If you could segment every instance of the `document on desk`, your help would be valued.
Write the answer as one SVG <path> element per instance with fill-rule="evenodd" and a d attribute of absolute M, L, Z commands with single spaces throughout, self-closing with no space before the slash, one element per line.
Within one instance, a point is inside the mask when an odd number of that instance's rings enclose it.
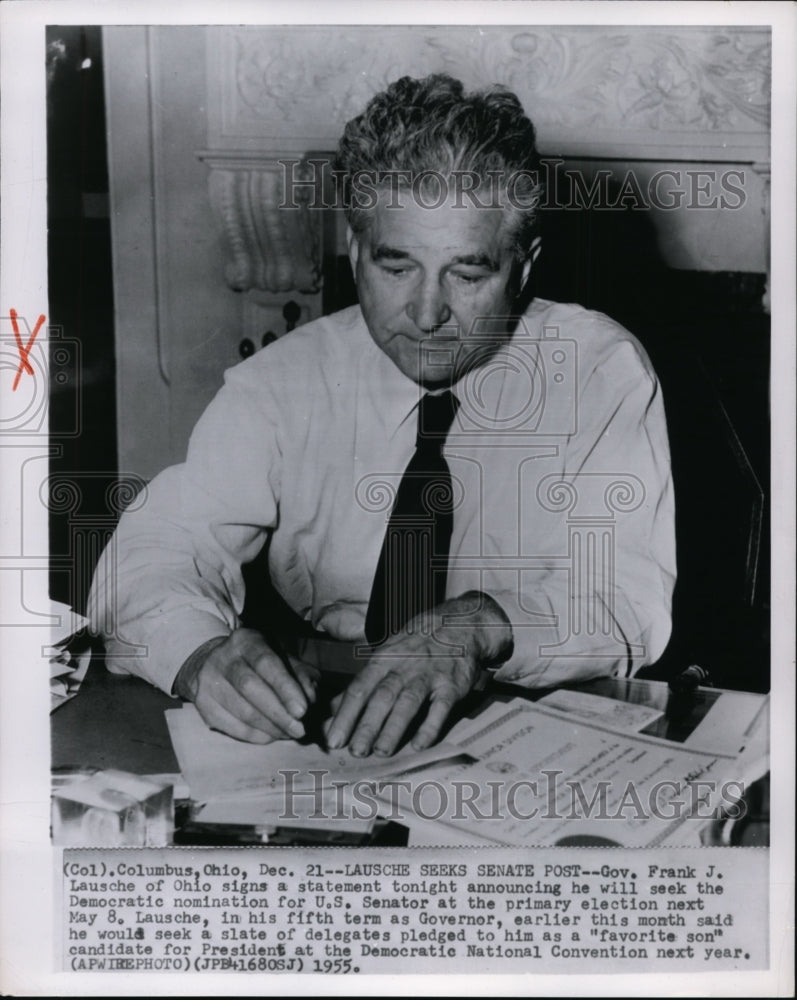
<path fill-rule="evenodd" d="M 590 693 L 568 689 L 558 689 L 540 699 L 539 703 L 586 719 L 599 720 L 619 729 L 636 732 L 662 716 L 663 712 L 659 709 L 648 705 L 623 701 Z"/>
<path fill-rule="evenodd" d="M 440 761 L 462 753 L 461 748 L 446 743 L 418 752 L 407 746 L 392 757 L 353 758 L 347 748 L 331 751 L 314 744 L 302 744 L 292 740 L 283 740 L 264 745 L 249 744 L 209 729 L 193 705 L 184 705 L 181 709 L 167 710 L 165 715 L 175 753 L 194 800 L 204 802 L 215 799 L 250 796 L 265 797 L 269 795 L 280 796 L 286 787 L 286 773 L 290 772 L 290 784 L 293 789 L 313 787 L 321 780 L 315 776 L 322 771 L 324 783 L 377 779 Z"/>
<path fill-rule="evenodd" d="M 490 842 L 527 846 L 605 845 L 635 847 L 699 843 L 699 831 L 721 805 L 737 801 L 741 792 L 728 786 L 735 778 L 736 756 L 691 748 L 652 737 L 619 731 L 557 710 L 520 699 L 492 705 L 476 718 L 461 722 L 448 736 L 477 762 L 449 762 L 432 766 L 414 776 L 413 784 L 385 782 L 379 797 L 393 809 L 408 810 L 449 827 L 452 835 L 457 829 Z M 440 810 L 440 789 L 446 789 L 446 808 Z"/>

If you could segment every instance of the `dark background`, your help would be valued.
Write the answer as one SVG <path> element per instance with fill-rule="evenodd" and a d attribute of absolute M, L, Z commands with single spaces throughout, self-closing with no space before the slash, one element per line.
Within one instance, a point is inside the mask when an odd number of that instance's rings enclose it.
<path fill-rule="evenodd" d="M 63 337 L 80 341 L 80 368 L 61 384 L 50 378 L 50 443 L 56 446 L 50 463 L 51 513 L 50 519 L 51 597 L 83 612 L 97 552 L 85 553 L 85 537 L 75 530 L 75 522 L 97 525 L 109 520 L 105 491 L 117 477 L 114 325 L 108 178 L 101 35 L 100 27 L 59 26 L 48 30 L 47 168 L 48 172 L 48 275 L 50 324 L 61 328 Z M 77 509 L 63 510 L 57 502 L 58 484 L 71 477 L 81 493 Z M 59 435 L 60 429 L 73 427 L 76 411 L 80 414 L 80 435 Z M 87 58 L 91 66 L 81 68 Z"/>
<path fill-rule="evenodd" d="M 657 254 L 655 233 L 645 212 L 559 211 L 543 212 L 543 250 L 535 270 L 536 295 L 604 311 L 636 334 L 649 353 L 661 380 L 667 414 L 676 496 L 676 525 L 679 573 L 674 598 L 673 637 L 660 662 L 642 675 L 666 678 L 695 662 L 708 669 L 715 685 L 763 692 L 769 689 L 769 318 L 762 308 L 764 274 L 684 271 L 667 268 Z M 81 343 L 81 368 L 65 385 L 51 384 L 50 434 L 58 449 L 51 462 L 51 477 L 74 477 L 82 489 L 79 521 L 100 526 L 100 537 L 113 529 L 105 492 L 117 475 L 112 271 L 100 28 L 59 26 L 48 30 L 48 242 L 50 322 Z M 52 596 L 83 610 L 98 545 L 83 545 L 73 515 L 51 503 Z M 357 300 L 347 258 L 327 260 L 323 311 L 331 312 Z M 79 396 L 83 417 L 82 434 L 71 438 L 58 436 L 73 412 Z M 51 50 L 56 37 L 65 44 L 64 52 Z"/>

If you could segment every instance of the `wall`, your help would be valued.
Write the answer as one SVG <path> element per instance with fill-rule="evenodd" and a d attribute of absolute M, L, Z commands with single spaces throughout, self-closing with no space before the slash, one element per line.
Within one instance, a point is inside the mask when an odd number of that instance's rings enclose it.
<path fill-rule="evenodd" d="M 769 42 L 767 30 L 743 28 L 460 28 L 202 27 L 157 28 L 104 28 L 114 252 L 120 469 L 148 476 L 182 457 L 191 427 L 220 383 L 224 368 L 236 362 L 243 337 L 259 347 L 265 332 L 285 333 L 285 303 L 296 302 L 302 323 L 323 310 L 319 274 L 325 252 L 340 252 L 341 227 L 318 213 L 278 211 L 282 193 L 279 158 L 333 149 L 343 124 L 379 89 L 398 75 L 448 71 L 473 87 L 501 81 L 516 91 L 537 126 L 540 151 L 589 177 L 606 168 L 620 184 L 631 170 L 645 193 L 651 176 L 663 168 L 680 172 L 674 185 L 687 190 L 680 208 L 640 207 L 639 217 L 651 234 L 651 251 L 667 269 L 766 273 L 768 260 Z M 722 194 L 721 174 L 739 170 L 743 195 L 737 208 L 700 207 Z M 687 171 L 715 171 L 715 181 L 695 180 Z"/>

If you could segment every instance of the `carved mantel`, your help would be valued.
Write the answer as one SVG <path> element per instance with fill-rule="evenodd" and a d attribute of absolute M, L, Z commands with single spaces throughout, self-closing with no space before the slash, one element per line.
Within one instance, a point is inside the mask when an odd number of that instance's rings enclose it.
<path fill-rule="evenodd" d="M 225 236 L 228 253 L 226 280 L 230 287 L 262 298 L 296 290 L 313 295 L 320 286 L 320 213 L 307 210 L 306 204 L 291 211 L 277 208 L 284 198 L 282 157 L 334 149 L 345 122 L 363 108 L 372 95 L 399 76 L 445 71 L 462 79 L 468 89 L 500 82 L 516 92 L 536 125 L 541 153 L 569 158 L 749 164 L 761 175 L 770 161 L 770 31 L 764 27 L 642 27 L 576 26 L 558 27 L 292 26 L 208 27 L 208 148 L 198 154 L 209 168 L 210 199 Z"/>

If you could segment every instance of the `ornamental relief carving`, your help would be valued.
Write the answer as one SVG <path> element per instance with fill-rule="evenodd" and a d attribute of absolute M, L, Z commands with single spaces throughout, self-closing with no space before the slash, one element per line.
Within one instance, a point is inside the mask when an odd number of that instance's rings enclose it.
<path fill-rule="evenodd" d="M 276 135 L 324 135 L 331 129 L 337 134 L 341 124 L 360 111 L 374 94 L 391 79 L 389 67 L 384 65 L 384 54 L 357 47 L 356 57 L 351 43 L 329 45 L 328 30 L 320 34 L 313 29 L 281 28 L 269 32 L 266 40 L 260 31 L 250 29 L 235 33 L 232 40 L 234 48 L 231 68 L 234 73 L 233 124 L 251 119 L 260 122 L 271 121 Z"/>
<path fill-rule="evenodd" d="M 536 125 L 541 151 L 573 156 L 600 156 L 650 160 L 689 159 L 768 163 L 771 70 L 768 28 L 503 27 L 333 26 L 229 27 L 208 28 L 208 150 L 198 154 L 209 166 L 209 195 L 227 246 L 226 282 L 230 288 L 255 296 L 296 290 L 312 295 L 321 288 L 320 217 L 302 204 L 292 211 L 278 208 L 284 196 L 280 158 L 332 152 L 346 121 L 361 111 L 371 96 L 401 75 L 421 76 L 442 70 L 462 79 L 468 89 L 500 82 L 516 92 Z"/>
<path fill-rule="evenodd" d="M 279 164 L 210 152 L 199 153 L 210 169 L 208 182 L 210 201 L 226 246 L 225 281 L 233 291 L 278 293 L 295 290 L 310 294 L 318 292 L 321 286 L 320 213 L 307 211 L 307 188 L 297 188 L 292 208 L 279 207 L 284 199 L 283 173 Z M 296 169 L 296 176 L 301 179 L 302 165 Z"/>
<path fill-rule="evenodd" d="M 500 82 L 516 91 L 539 129 L 541 142 L 565 129 L 695 132 L 766 133 L 770 116 L 770 41 L 767 29 L 702 28 L 662 29 L 587 27 L 547 28 L 393 27 L 325 27 L 227 28 L 221 49 L 224 96 L 220 133 L 229 136 L 337 138 L 344 121 L 360 111 L 373 94 L 401 74 L 421 75 L 440 70 L 457 75 L 470 87 Z"/>

